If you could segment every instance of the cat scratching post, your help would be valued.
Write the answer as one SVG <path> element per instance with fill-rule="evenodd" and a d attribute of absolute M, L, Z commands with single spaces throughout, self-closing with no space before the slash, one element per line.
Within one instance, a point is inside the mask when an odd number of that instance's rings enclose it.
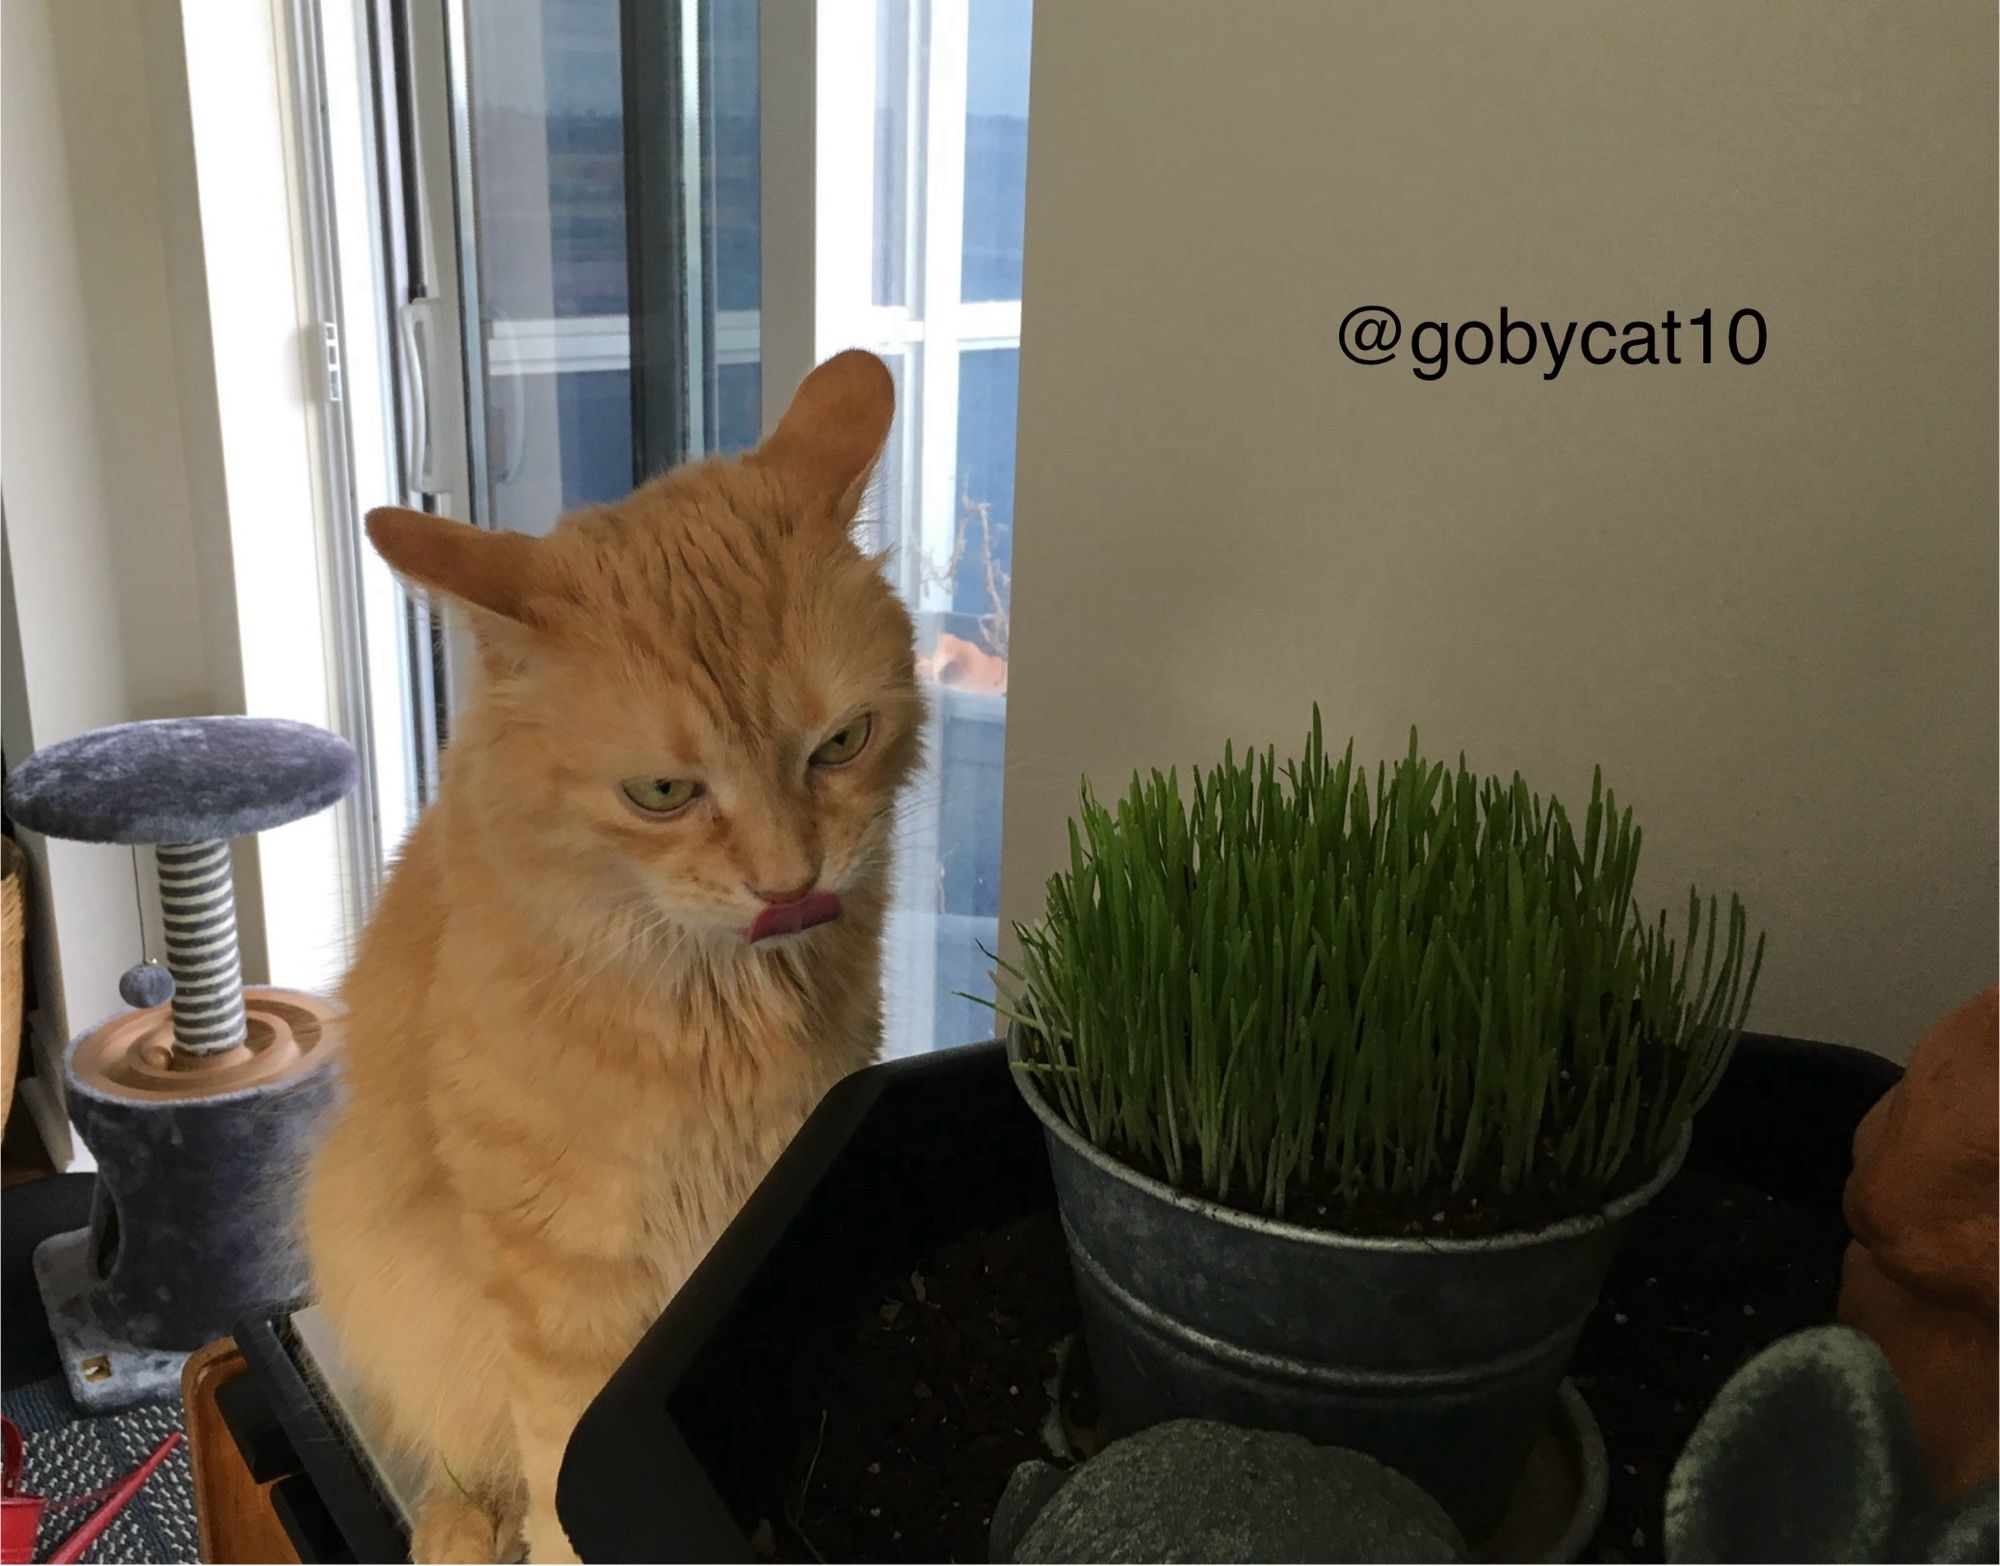
<path fill-rule="evenodd" d="M 134 1008 L 76 1036 L 64 1054 L 69 1115 L 100 1167 L 89 1227 L 50 1238 L 35 1251 L 36 1271 L 74 1401 L 96 1412 L 171 1394 L 188 1352 L 229 1333 L 250 1307 L 300 1293 L 304 1280 L 293 1233 L 298 1169 L 332 1093 L 332 1003 L 309 993 L 242 984 L 228 841 L 315 814 L 351 792 L 359 770 L 347 742 L 310 725 L 223 717 L 132 723 L 87 733 L 36 753 L 7 782 L 7 806 L 15 820 L 54 839 L 154 846 L 165 938 L 165 967 L 141 963 L 121 979 L 120 993 Z"/>

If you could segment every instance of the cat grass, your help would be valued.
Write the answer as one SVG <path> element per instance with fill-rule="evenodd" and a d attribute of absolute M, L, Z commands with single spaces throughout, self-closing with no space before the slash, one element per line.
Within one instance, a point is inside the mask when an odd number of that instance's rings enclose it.
<path fill-rule="evenodd" d="M 1482 1198 L 1493 1207 L 1579 1211 L 1655 1172 L 1722 1074 L 1742 1028 L 1764 954 L 1735 895 L 1725 909 L 1690 889 L 1684 923 L 1642 915 L 1634 894 L 1642 834 L 1597 773 L 1579 833 L 1564 805 L 1511 781 L 1424 759 L 1414 732 L 1407 755 L 1369 777 L 1352 752 L 1329 755 L 1316 708 L 1303 755 L 1280 763 L 1273 749 L 1200 770 L 1135 775 L 1124 797 L 1105 805 L 1085 783 L 1065 867 L 1049 879 L 1044 919 L 1017 928 L 1019 960 L 1001 964 L 999 1009 L 1015 1022 L 1022 1064 L 1069 1123 L 1100 1148 L 1180 1188 L 1280 1219 L 1309 1200 L 1316 1222 L 1388 1211 L 1446 1221 Z"/>

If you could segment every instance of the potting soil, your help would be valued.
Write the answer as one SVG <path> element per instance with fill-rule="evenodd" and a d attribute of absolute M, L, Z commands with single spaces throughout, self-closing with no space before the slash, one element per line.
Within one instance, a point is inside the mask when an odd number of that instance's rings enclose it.
<path fill-rule="evenodd" d="M 855 1318 L 834 1362 L 817 1367 L 817 1409 L 792 1436 L 787 1461 L 765 1478 L 753 1511 L 755 1544 L 770 1559 L 794 1561 L 985 1561 L 992 1508 L 1018 1462 L 1055 1456 L 1063 1445 L 1063 1422 L 1055 1408 L 1059 1355 L 1079 1342 L 1074 1291 L 1059 1223 L 1050 1212 L 963 1237 L 881 1283 L 879 1301 Z M 1690 1168 L 1636 1215 L 1570 1371 L 1604 1431 L 1610 1467 L 1607 1514 L 1584 1558 L 1599 1561 L 1660 1561 L 1663 1495 L 1673 1462 L 1710 1400 L 1735 1367 L 1781 1335 L 1831 1319 L 1846 1233 L 1836 1209 L 1776 1199 L 1726 1177 Z M 1061 1386 L 1088 1389 L 1074 1367 Z"/>
<path fill-rule="evenodd" d="M 985 1561 L 992 1508 L 1015 1467 L 1025 1459 L 1054 1457 L 1062 1439 L 1051 1424 L 1060 1351 L 1077 1335 L 1076 1304 L 1060 1226 L 1050 1213 L 970 1235 L 919 1261 L 905 1276 L 883 1279 L 880 1301 L 856 1317 L 840 1363 L 825 1367 L 824 1402 L 814 1425 L 792 1446 L 780 1493 L 769 1496 L 752 1540 L 774 1558 L 797 1561 Z"/>
<path fill-rule="evenodd" d="M 1606 1515 L 1587 1558 L 1599 1561 L 1661 1562 L 1664 1493 L 1672 1466 L 1709 1403 L 1735 1368 L 1780 1337 L 1833 1319 L 1847 1231 L 1837 1208 L 1782 1200 L 1716 1174 L 1690 1167 L 1635 1215 L 1569 1372 L 1597 1418 L 1609 1453 L 1609 1490 Z"/>

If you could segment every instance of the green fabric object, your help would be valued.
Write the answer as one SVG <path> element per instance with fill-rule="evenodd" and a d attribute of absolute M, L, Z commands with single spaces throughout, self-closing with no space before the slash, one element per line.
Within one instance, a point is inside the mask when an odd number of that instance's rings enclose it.
<path fill-rule="evenodd" d="M 1665 1541 L 1667 1561 L 1957 1562 L 1996 1559 L 1996 1490 L 1991 1484 L 1949 1505 L 1931 1499 L 1907 1403 L 1886 1358 L 1872 1340 L 1851 1328 L 1827 1325 L 1784 1338 L 1750 1360 L 1725 1384 L 1690 1438 L 1671 1476 L 1666 1499 Z"/>

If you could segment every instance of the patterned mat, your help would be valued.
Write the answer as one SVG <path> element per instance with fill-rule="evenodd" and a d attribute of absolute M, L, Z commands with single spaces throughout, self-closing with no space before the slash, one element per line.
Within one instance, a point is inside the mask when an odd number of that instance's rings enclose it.
<path fill-rule="evenodd" d="M 48 1498 L 35 1556 L 42 1559 L 81 1524 L 93 1509 L 94 1494 L 135 1469 L 170 1431 L 182 1428 L 182 1406 L 177 1398 L 101 1416 L 80 1417 L 60 1376 L 6 1391 L 3 1410 L 22 1430 L 26 1446 L 23 1491 Z M 148 1563 L 195 1562 L 199 1559 L 192 1476 L 185 1441 L 179 1445 L 82 1558 L 89 1563 Z"/>

